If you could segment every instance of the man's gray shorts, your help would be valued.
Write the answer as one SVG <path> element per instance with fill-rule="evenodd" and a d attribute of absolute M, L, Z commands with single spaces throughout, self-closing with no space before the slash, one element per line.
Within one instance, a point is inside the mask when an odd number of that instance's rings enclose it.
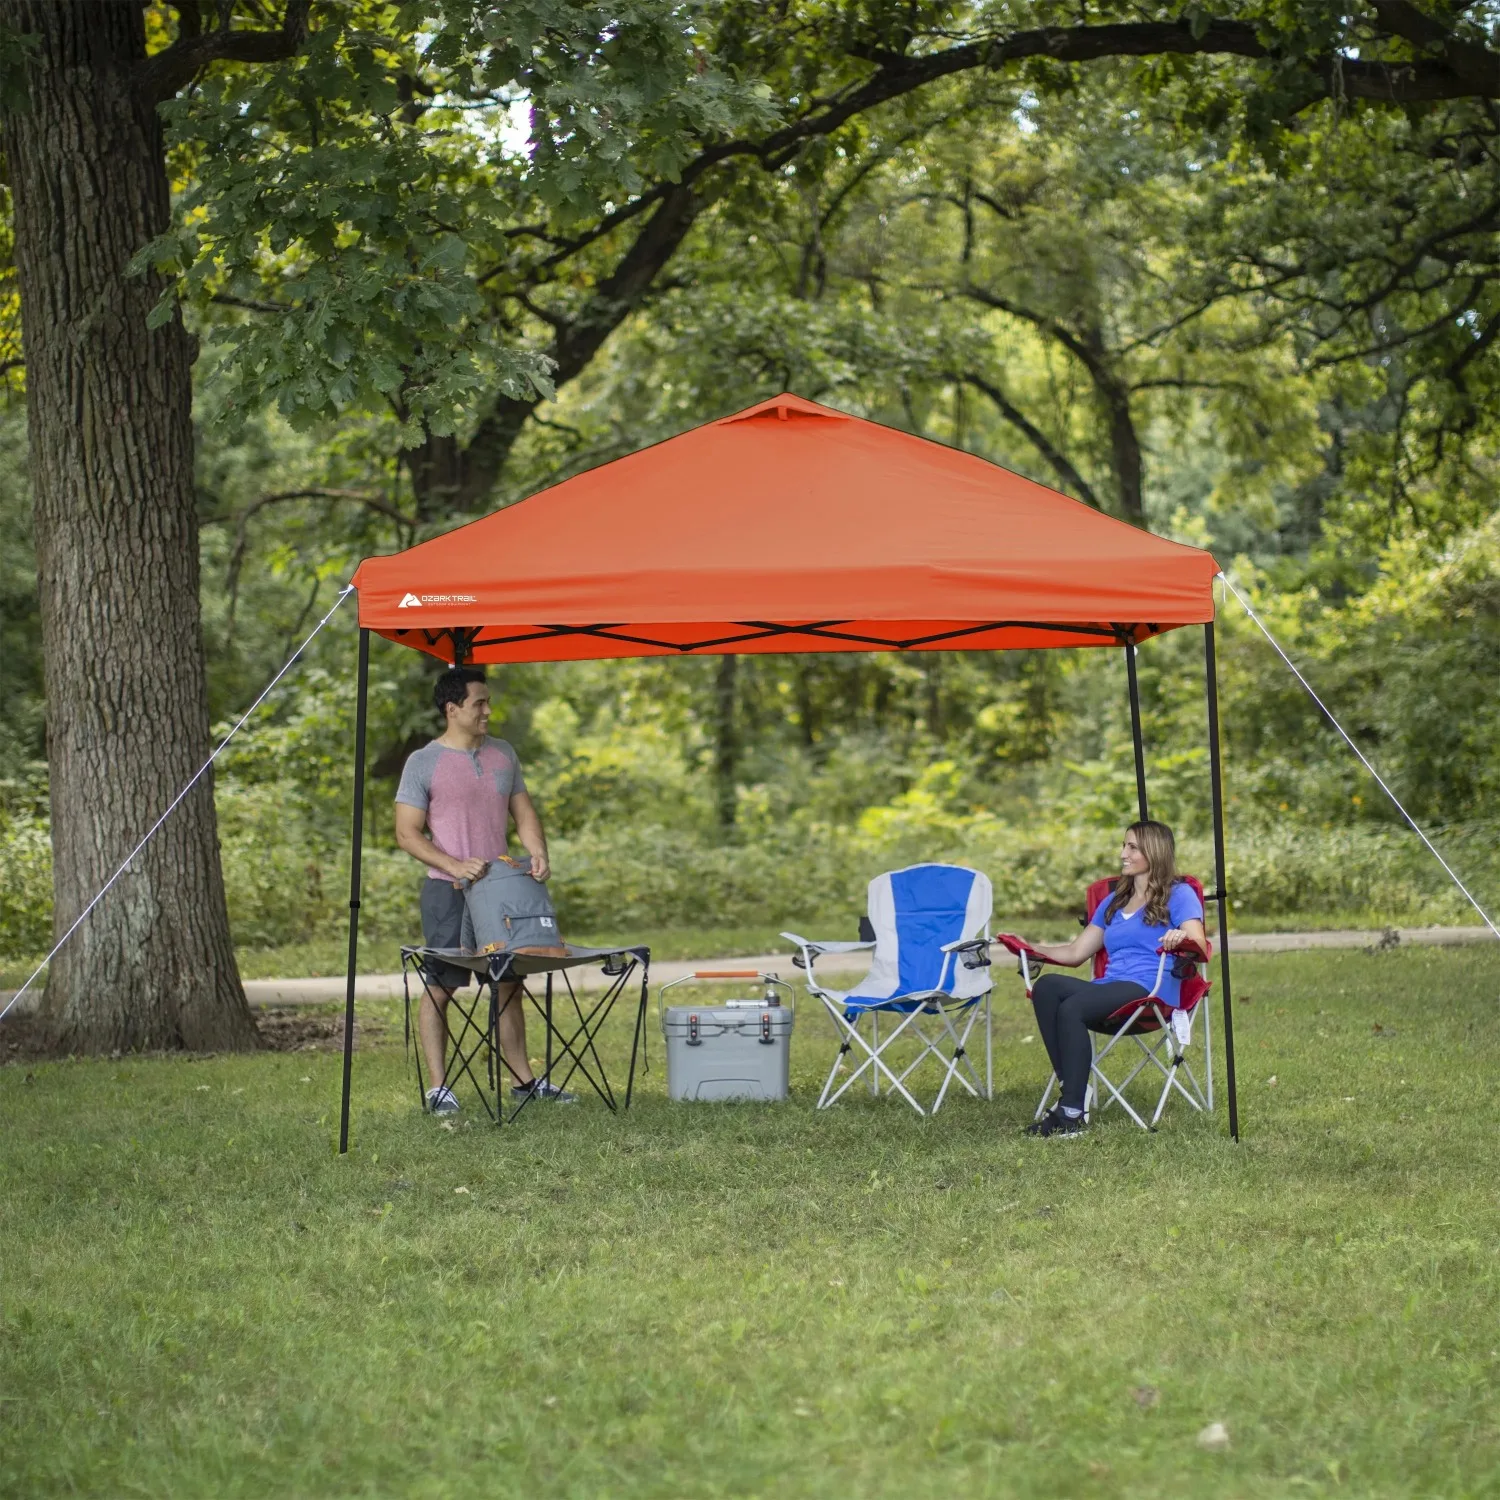
<path fill-rule="evenodd" d="M 447 879 L 423 878 L 420 902 L 424 947 L 458 949 L 465 946 L 465 928 L 466 906 L 463 894 Z M 425 982 L 451 991 L 465 988 L 474 977 L 469 969 L 447 963 L 426 955 L 419 966 Z"/>

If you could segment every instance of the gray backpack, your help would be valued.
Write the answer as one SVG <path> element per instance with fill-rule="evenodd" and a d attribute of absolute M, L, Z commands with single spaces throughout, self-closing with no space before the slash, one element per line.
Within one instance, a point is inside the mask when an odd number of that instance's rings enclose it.
<path fill-rule="evenodd" d="M 532 878 L 530 856 L 515 860 L 495 860 L 481 878 L 464 888 L 466 911 L 464 946 L 480 953 L 527 952 L 565 956 L 554 907 L 545 884 Z"/>

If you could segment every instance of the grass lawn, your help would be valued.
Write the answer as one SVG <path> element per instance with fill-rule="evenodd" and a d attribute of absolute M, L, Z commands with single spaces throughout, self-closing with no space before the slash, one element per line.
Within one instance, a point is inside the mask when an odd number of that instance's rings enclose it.
<path fill-rule="evenodd" d="M 1500 1493 L 1500 1249 L 1494 1072 L 1500 1041 L 1500 948 L 1248 956 L 1235 965 L 1244 1142 L 1229 1142 L 1224 1120 L 1175 1115 L 1153 1136 L 1112 1115 L 1081 1140 L 1037 1141 L 1021 1137 L 1047 1068 L 1011 975 L 999 972 L 995 1101 L 958 1101 L 931 1122 L 868 1095 L 821 1116 L 810 1108 L 833 1048 L 827 1019 L 800 1007 L 791 1104 L 670 1106 L 659 1051 L 630 1115 L 614 1119 L 597 1103 L 527 1112 L 513 1128 L 442 1127 L 418 1114 L 390 1007 L 365 1012 L 385 1029 L 357 1059 L 355 1153 L 335 1156 L 339 1059 L 329 1051 L 223 1058 L 10 1064 L 0 1077 L 0 1496 L 290 1496 L 1490 1496 Z M 1228 1451 L 1204 1451 L 1195 1439 L 1213 1421 L 1228 1427 Z M 619 1016 L 609 1042 L 618 1061 L 629 1029 Z"/>

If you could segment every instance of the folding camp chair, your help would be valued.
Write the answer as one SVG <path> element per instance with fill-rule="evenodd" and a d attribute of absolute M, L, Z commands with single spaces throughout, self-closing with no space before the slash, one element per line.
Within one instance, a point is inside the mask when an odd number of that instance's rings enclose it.
<path fill-rule="evenodd" d="M 1147 996 L 1127 1002 L 1090 1029 L 1109 1040 L 1101 1046 L 1095 1041 L 1085 1105 L 1086 1118 L 1117 1103 L 1142 1129 L 1155 1129 L 1174 1090 L 1199 1112 L 1213 1111 L 1211 1011 L 1203 1002 L 1211 987 L 1202 970 L 1212 955 L 1190 943 L 1170 953 L 1160 949 L 1157 975 Z M 1002 934 L 995 939 L 1017 957 L 1028 1000 L 1044 963 L 1054 962 L 1012 934 Z M 1164 1080 L 1149 1122 L 1126 1099 L 1123 1092 L 1140 1074 L 1154 1066 Z M 1141 1053 L 1118 1084 L 1110 1078 L 1103 1065 L 1128 1037 Z M 1187 1057 L 1200 1007 L 1203 1018 L 1204 1081 L 1200 1083 Z M 1087 922 L 1111 895 L 1117 879 L 1107 878 L 1091 883 L 1086 894 Z M 1180 983 L 1178 1004 L 1172 1007 L 1158 996 L 1170 962 Z M 1034 1118 L 1041 1119 L 1060 1083 L 1054 1070 L 1049 1078 Z M 1094 979 L 1102 979 L 1109 959 L 1102 949 L 1093 959 Z M 1181 876 L 1201 900 L 1204 896 L 1200 882 L 1192 876 Z"/>
<path fill-rule="evenodd" d="M 927 1114 L 906 1083 L 926 1058 L 936 1059 L 943 1076 L 930 1110 L 936 1114 L 954 1080 L 976 1097 L 991 1098 L 992 1056 L 988 926 L 992 910 L 992 888 L 987 876 L 966 868 L 941 864 L 920 864 L 876 877 L 868 886 L 868 927 L 873 939 L 856 942 L 813 942 L 790 932 L 781 935 L 801 950 L 794 962 L 808 972 L 808 992 L 822 1001 L 839 1035 L 840 1047 L 817 1106 L 829 1107 L 866 1073 L 872 1094 L 879 1094 L 882 1079 L 920 1114 Z M 874 949 L 869 974 L 853 991 L 830 991 L 818 982 L 815 970 L 817 958 Z M 966 1049 L 981 1009 L 984 1015 L 986 1072 L 982 1085 Z M 917 1042 L 917 1057 L 895 1072 L 894 1049 L 904 1040 Z M 841 1084 L 837 1081 L 854 1049 L 863 1055 Z M 882 1039 L 880 1015 L 901 1017 Z"/>

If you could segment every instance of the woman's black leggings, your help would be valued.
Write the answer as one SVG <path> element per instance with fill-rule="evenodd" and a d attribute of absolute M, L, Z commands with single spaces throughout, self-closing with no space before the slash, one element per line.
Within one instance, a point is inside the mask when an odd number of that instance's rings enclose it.
<path fill-rule="evenodd" d="M 1097 983 L 1062 974 L 1046 974 L 1037 981 L 1031 994 L 1038 1028 L 1062 1087 L 1061 1104 L 1080 1111 L 1084 1106 L 1092 1058 L 1090 1023 L 1099 1023 L 1127 1002 L 1147 996 L 1147 988 L 1132 981 Z"/>

